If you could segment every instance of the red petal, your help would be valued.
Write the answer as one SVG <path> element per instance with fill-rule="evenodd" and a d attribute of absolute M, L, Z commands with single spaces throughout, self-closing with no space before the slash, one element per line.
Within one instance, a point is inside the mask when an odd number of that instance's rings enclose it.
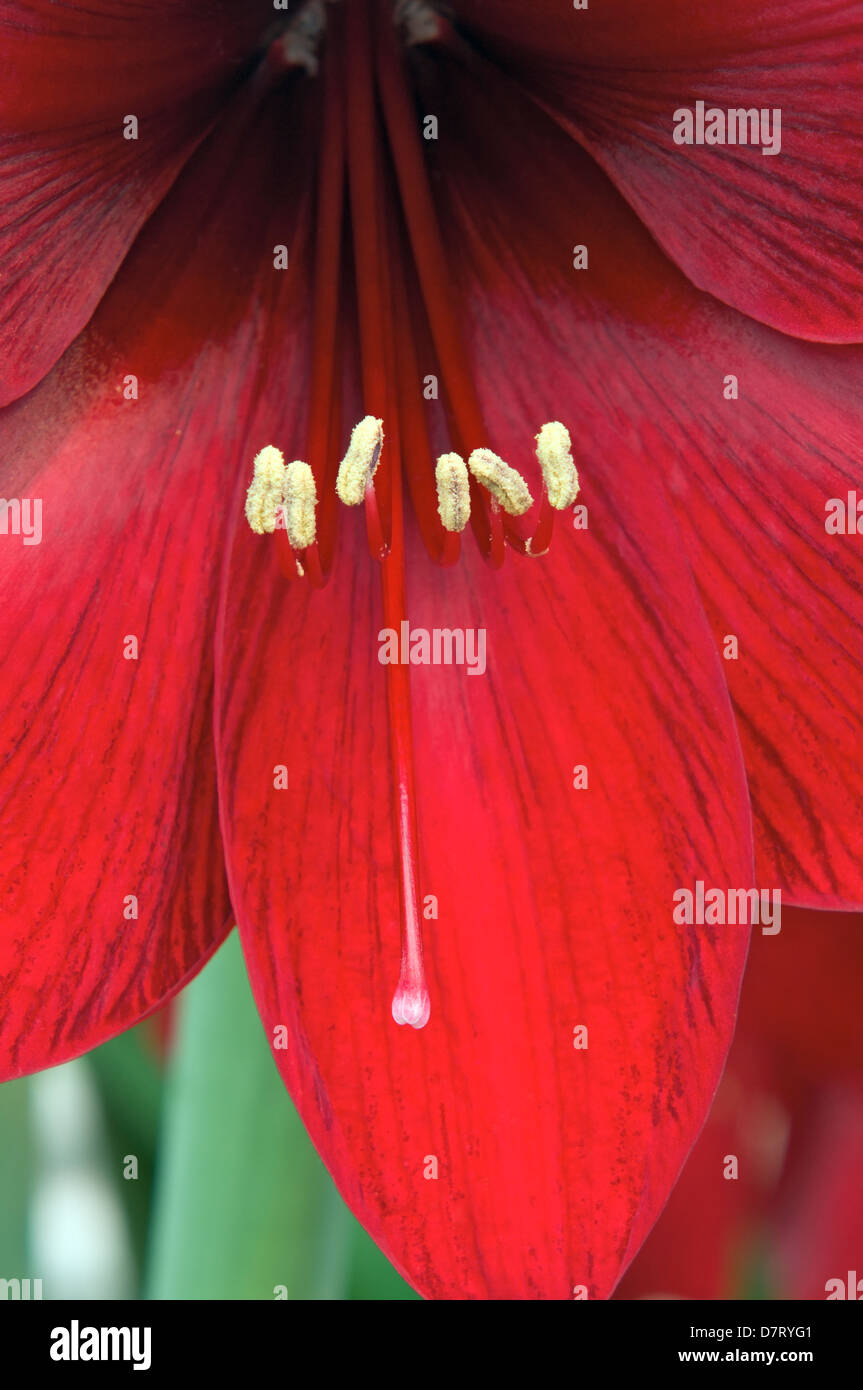
<path fill-rule="evenodd" d="M 782 932 L 769 938 L 755 932 L 744 982 L 736 1037 L 716 1104 L 666 1208 L 616 1293 L 627 1299 L 664 1292 L 685 1298 L 740 1298 L 748 1266 L 771 1244 L 769 1284 L 779 1297 L 825 1298 L 825 1280 L 857 1266 L 854 1242 L 863 1230 L 863 1206 L 851 1188 L 859 1188 L 861 1110 L 854 1098 L 861 1082 L 859 981 L 863 965 L 863 919 L 858 914 L 818 913 L 790 908 L 782 914 Z M 726 1153 L 739 1157 L 738 1179 L 725 1180 L 722 1167 Z M 784 1137 L 790 1120 L 790 1145 Z"/>
<path fill-rule="evenodd" d="M 614 1294 L 622 1300 L 662 1296 L 686 1299 L 732 1299 L 741 1295 L 758 1236 L 757 1219 L 763 1215 L 780 1173 L 787 1127 L 783 1109 L 759 1076 L 754 1060 L 735 1042 L 723 1081 L 707 1122 L 692 1151 L 666 1207 Z"/>
<path fill-rule="evenodd" d="M 232 151 L 227 135 L 197 158 L 141 239 L 87 331 L 39 388 L 0 416 L 5 495 L 42 499 L 42 544 L 27 546 L 15 535 L 3 537 L 0 647 L 6 680 L 1 788 L 3 827 L 0 1041 L 4 1076 L 51 1065 L 92 1047 L 153 1009 L 197 970 L 224 935 L 230 920 L 218 825 L 211 734 L 213 629 L 224 532 L 235 480 L 248 470 L 245 427 L 266 361 L 266 389 L 283 401 L 283 370 L 300 390 L 303 377 L 289 353 L 267 336 L 263 304 L 302 323 L 298 301 L 305 289 L 273 269 L 273 243 L 299 238 L 304 165 L 292 149 L 289 169 L 280 154 L 279 122 L 296 116 L 281 97 L 268 118 Z M 137 376 L 139 399 L 123 399 L 129 373 Z M 236 255 L 236 246 L 260 246 L 255 262 Z M 138 660 L 123 659 L 128 636 L 138 640 Z M 131 894 L 139 901 L 137 919 L 124 915 Z"/>
<path fill-rule="evenodd" d="M 859 6 L 812 0 L 779 7 L 770 0 L 732 0 L 693 8 L 689 0 L 664 0 L 646 7 L 641 0 L 605 0 L 580 14 L 554 4 L 525 7 L 514 0 L 465 0 L 458 10 L 540 101 L 552 108 L 608 172 L 665 249 L 696 285 L 761 321 L 802 337 L 835 342 L 861 341 L 863 333 L 863 252 L 859 235 L 863 181 L 863 13 Z M 772 157 L 751 146 L 674 144 L 674 112 L 700 100 L 708 107 L 782 110 L 781 152 Z"/>
<path fill-rule="evenodd" d="M 82 8 L 39 1 L 34 4 L 5 4 L 0 12 L 0 121 L 4 135 L 0 157 L 0 277 L 4 288 L 0 330 L 0 406 L 18 397 L 39 381 L 88 320 L 143 222 L 157 205 L 217 113 L 267 21 L 266 13 L 202 0 L 170 1 L 136 7 L 113 0 Z M 138 118 L 138 139 L 123 138 L 126 114 Z"/>
<path fill-rule="evenodd" d="M 413 626 L 487 628 L 489 667 L 482 677 L 456 667 L 416 667 L 413 681 L 423 893 L 437 896 L 440 920 L 425 922 L 433 1017 L 421 1033 L 397 1028 L 389 1014 L 399 960 L 399 909 L 390 794 L 384 669 L 379 663 L 379 574 L 354 518 L 345 523 L 336 571 L 327 589 L 311 597 L 277 578 L 272 549 L 239 528 L 227 585 L 220 716 L 220 768 L 231 890 L 258 1005 L 267 1028 L 288 1027 L 289 1047 L 274 1054 L 316 1144 L 348 1201 L 383 1248 L 421 1293 L 438 1298 L 570 1298 L 577 1284 L 604 1298 L 656 1217 L 713 1094 L 733 1023 L 747 930 L 676 926 L 671 917 L 673 890 L 699 876 L 723 884 L 749 881 L 748 810 L 722 675 L 667 514 L 651 489 L 642 490 L 638 512 L 621 521 L 631 479 L 624 466 L 607 487 L 591 491 L 595 531 L 562 535 L 546 561 L 512 561 L 495 574 L 469 548 L 455 571 L 433 568 L 413 533 L 408 589 Z M 590 790 L 573 791 L 573 765 L 589 767 Z M 574 1049 L 573 1029 L 588 1026 L 589 1050 Z M 289 788 L 273 789 L 277 766 L 288 766 Z M 439 1162 L 437 1181 L 423 1176 L 431 1156 Z"/>
<path fill-rule="evenodd" d="M 514 400 L 529 402 L 535 420 L 560 417 L 572 424 L 585 485 L 617 473 L 624 458 L 636 459 L 637 479 L 626 505 L 635 512 L 650 479 L 662 473 L 720 650 L 730 633 L 738 640 L 738 659 L 722 661 L 739 719 L 754 808 L 760 881 L 803 903 L 855 907 L 863 902 L 861 716 L 863 709 L 863 536 L 826 534 L 827 499 L 845 498 L 863 475 L 863 354 L 860 349 L 815 346 L 782 338 L 696 292 L 663 256 L 595 168 L 488 70 L 480 93 L 468 75 L 455 78 L 443 67 L 424 95 L 429 110 L 460 109 L 461 133 L 439 141 L 438 186 L 448 247 L 458 247 L 459 303 L 472 342 L 477 379 L 490 418 L 498 417 L 499 445 L 524 458 L 529 432 L 500 431 Z M 589 270 L 570 270 L 574 242 L 589 246 Z M 739 381 L 739 400 L 723 399 L 728 375 Z M 512 117 L 502 140 L 496 113 L 506 105 Z"/>

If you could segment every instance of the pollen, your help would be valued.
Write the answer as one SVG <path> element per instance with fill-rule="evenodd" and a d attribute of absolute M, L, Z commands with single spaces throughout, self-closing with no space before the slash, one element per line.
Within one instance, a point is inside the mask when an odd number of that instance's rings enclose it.
<path fill-rule="evenodd" d="M 300 460 L 295 460 L 286 466 L 284 482 L 284 510 L 285 526 L 291 547 L 295 550 L 303 550 L 315 543 L 316 536 L 315 511 L 317 504 L 317 497 L 313 473 L 308 464 Z"/>
<path fill-rule="evenodd" d="M 462 458 L 457 453 L 447 453 L 437 459 L 435 474 L 438 502 L 438 510 L 443 527 L 449 532 L 462 532 L 470 519 L 470 491 L 468 470 Z"/>
<path fill-rule="evenodd" d="M 574 502 L 579 492 L 579 480 L 572 456 L 570 434 L 566 427 L 559 422 L 551 422 L 543 425 L 539 433 L 535 436 L 537 445 L 536 453 L 542 472 L 550 505 L 556 510 L 564 510 Z"/>
<path fill-rule="evenodd" d="M 384 440 L 383 421 L 372 416 L 366 416 L 353 429 L 348 449 L 340 465 L 336 483 L 336 491 L 342 503 L 355 507 L 363 502 L 367 487 L 371 482 L 378 465 Z"/>
<path fill-rule="evenodd" d="M 525 513 L 531 506 L 533 500 L 526 482 L 519 473 L 489 449 L 482 448 L 473 450 L 469 458 L 468 465 L 475 478 L 487 489 L 510 515 L 519 516 Z"/>
<path fill-rule="evenodd" d="M 282 453 L 274 446 L 266 446 L 256 455 L 253 465 L 253 479 L 248 489 L 245 504 L 245 515 L 251 530 L 257 534 L 273 533 L 277 527 L 279 512 L 283 502 L 286 470 Z"/>

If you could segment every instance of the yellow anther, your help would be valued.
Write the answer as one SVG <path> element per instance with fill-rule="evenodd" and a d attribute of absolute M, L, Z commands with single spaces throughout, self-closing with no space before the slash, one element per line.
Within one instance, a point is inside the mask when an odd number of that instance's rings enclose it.
<path fill-rule="evenodd" d="M 450 532 L 462 532 L 470 519 L 470 490 L 468 470 L 462 458 L 457 453 L 447 453 L 438 458 L 435 472 L 439 513 L 443 527 Z"/>
<path fill-rule="evenodd" d="M 527 485 L 521 475 L 490 450 L 482 448 L 474 450 L 469 457 L 468 466 L 478 482 L 488 489 L 504 509 L 511 515 L 523 515 L 531 506 L 533 500 Z"/>
<path fill-rule="evenodd" d="M 347 505 L 359 505 L 363 501 L 366 489 L 373 477 L 378 465 L 384 439 L 382 420 L 367 416 L 354 427 L 346 454 L 340 465 L 336 483 L 336 491 L 341 501 Z"/>
<path fill-rule="evenodd" d="M 313 473 L 308 464 L 298 459 L 288 464 L 285 471 L 284 490 L 284 508 L 285 526 L 291 547 L 296 550 L 302 550 L 313 544 L 316 537 L 315 512 L 317 499 Z"/>
<path fill-rule="evenodd" d="M 570 436 L 566 427 L 559 422 L 551 422 L 543 425 L 536 437 L 537 446 L 536 453 L 542 472 L 550 505 L 557 510 L 563 510 L 574 503 L 579 491 L 579 480 L 572 457 Z"/>
<path fill-rule="evenodd" d="M 271 533 L 275 531 L 284 494 L 285 468 L 282 452 L 272 446 L 266 446 L 255 457 L 253 465 L 253 479 L 248 489 L 245 504 L 245 516 L 252 530 L 258 534 Z"/>

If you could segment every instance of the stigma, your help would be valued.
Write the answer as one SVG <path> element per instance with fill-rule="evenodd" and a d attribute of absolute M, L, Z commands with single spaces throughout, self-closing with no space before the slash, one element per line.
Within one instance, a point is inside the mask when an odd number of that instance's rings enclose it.
<path fill-rule="evenodd" d="M 404 983 L 400 982 L 393 997 L 391 1010 L 394 1021 L 401 1026 L 410 1026 L 418 1030 L 424 1028 L 428 1021 L 431 1013 L 429 993 L 424 983 Z"/>

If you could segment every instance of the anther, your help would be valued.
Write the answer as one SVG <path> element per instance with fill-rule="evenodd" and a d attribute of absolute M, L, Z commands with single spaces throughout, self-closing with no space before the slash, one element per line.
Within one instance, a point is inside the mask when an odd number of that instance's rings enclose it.
<path fill-rule="evenodd" d="M 447 532 L 456 533 L 464 530 L 470 518 L 470 487 L 468 470 L 462 458 L 457 453 L 447 453 L 437 459 L 435 473 L 438 502 L 438 510 L 443 527 Z"/>
<path fill-rule="evenodd" d="M 350 506 L 361 505 L 378 465 L 384 439 L 383 421 L 372 416 L 366 416 L 353 429 L 349 446 L 339 468 L 336 484 L 336 492 L 343 503 Z"/>
<path fill-rule="evenodd" d="M 564 510 L 574 502 L 579 492 L 579 480 L 572 457 L 570 436 L 566 427 L 559 422 L 551 422 L 543 425 L 539 433 L 535 436 L 537 444 L 536 454 L 541 468 L 549 503 L 556 510 Z"/>
<path fill-rule="evenodd" d="M 527 485 L 521 475 L 490 450 L 482 448 L 473 450 L 468 461 L 468 467 L 479 483 L 483 485 L 509 514 L 515 516 L 523 515 L 531 507 L 533 500 Z"/>
<path fill-rule="evenodd" d="M 315 542 L 316 536 L 315 513 L 317 498 L 313 473 L 308 464 L 300 460 L 295 460 L 286 466 L 284 480 L 284 512 L 285 526 L 291 547 L 295 550 L 305 550 Z"/>
<path fill-rule="evenodd" d="M 274 446 L 266 446 L 256 455 L 253 465 L 253 479 L 248 489 L 245 504 L 245 515 L 251 530 L 257 534 L 273 533 L 276 529 L 280 510 L 283 501 L 286 470 L 282 453 Z"/>

